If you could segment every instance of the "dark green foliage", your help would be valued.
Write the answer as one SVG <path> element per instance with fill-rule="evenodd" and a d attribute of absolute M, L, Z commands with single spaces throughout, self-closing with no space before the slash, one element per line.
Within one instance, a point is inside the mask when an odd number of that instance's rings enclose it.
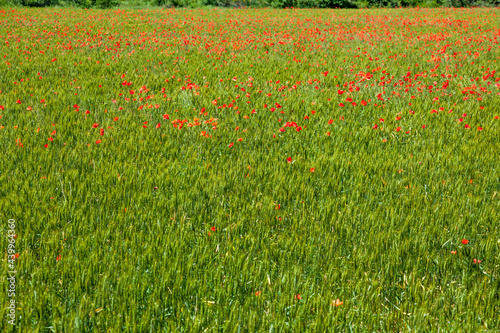
<path fill-rule="evenodd" d="M 365 0 L 364 5 L 371 7 L 418 7 L 464 7 L 487 6 L 496 6 L 500 5 L 500 0 Z M 363 6 L 363 1 L 357 1 L 358 6 Z"/>
<path fill-rule="evenodd" d="M 348 0 L 273 0 L 268 4 L 272 7 L 277 8 L 292 8 L 290 7 L 297 8 L 357 8 L 356 4 Z"/>
<path fill-rule="evenodd" d="M 15 4 L 28 7 L 43 7 L 54 6 L 59 4 L 59 0 L 17 0 Z"/>
<path fill-rule="evenodd" d="M 105 8 L 111 8 L 116 6 L 120 4 L 120 0 L 73 0 L 72 3 L 73 4 L 78 7 L 90 8 L 92 7 L 104 9 Z"/>
<path fill-rule="evenodd" d="M 352 8 L 376 7 L 385 8 L 408 7 L 490 7 L 500 6 L 500 0 L 151 0 L 140 0 L 136 2 L 140 5 L 146 5 L 151 4 L 155 6 L 168 7 L 197 7 L 204 6 L 227 7 L 261 7 L 284 8 Z M 68 4 L 79 7 L 88 8 L 111 8 L 127 3 L 121 0 L 69 0 Z M 29 7 L 44 7 L 59 5 L 59 0 L 0 0 L 0 6 L 12 4 Z"/>

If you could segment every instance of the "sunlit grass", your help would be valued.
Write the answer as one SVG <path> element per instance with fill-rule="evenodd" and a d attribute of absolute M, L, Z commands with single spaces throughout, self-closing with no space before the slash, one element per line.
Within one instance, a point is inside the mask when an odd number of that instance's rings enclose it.
<path fill-rule="evenodd" d="M 17 330 L 29 332 L 159 332 L 254 332 L 495 331 L 499 329 L 499 258 L 500 138 L 498 13 L 495 9 L 329 10 L 148 10 L 4 9 L 0 14 L 0 146 L 0 219 L 6 234 L 8 219 L 16 219 Z M 14 329 L 3 319 L 2 332 Z M 5 291 L 0 296 L 3 305 L 9 300 Z M 7 271 L 7 249 L 2 269 Z M 0 245 L 8 249 L 5 237 Z"/>

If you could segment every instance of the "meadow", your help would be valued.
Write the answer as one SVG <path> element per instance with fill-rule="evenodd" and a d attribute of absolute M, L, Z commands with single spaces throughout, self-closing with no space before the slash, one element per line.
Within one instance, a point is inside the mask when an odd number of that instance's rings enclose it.
<path fill-rule="evenodd" d="M 3 7 L 0 11 L 0 218 L 2 259 L 1 332 L 498 332 L 500 328 L 500 72 L 500 13 L 497 8 L 449 9 L 180 9 L 104 10 L 63 8 L 27 9 Z M 15 295 L 9 295 L 9 273 L 15 268 Z M 15 325 L 10 324 L 8 304 L 15 299 Z"/>

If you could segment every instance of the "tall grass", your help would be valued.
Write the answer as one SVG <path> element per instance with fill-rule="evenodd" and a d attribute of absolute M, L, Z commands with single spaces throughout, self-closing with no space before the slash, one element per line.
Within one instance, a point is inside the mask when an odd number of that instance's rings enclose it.
<path fill-rule="evenodd" d="M 0 222 L 6 235 L 8 219 L 16 219 L 17 257 L 16 328 L 2 320 L 1 331 L 44 332 L 316 332 L 497 331 L 499 327 L 499 209 L 500 203 L 499 140 L 500 136 L 498 14 L 494 9 L 328 10 L 139 10 L 5 9 L 0 13 L 0 146 Z M 7 254 L 7 238 L 1 237 L 0 246 Z M 7 292 L 1 292 L 0 302 L 7 305 Z M 6 276 L 1 279 L 3 291 L 7 289 Z M 6 254 L 1 267 L 8 271 Z"/>

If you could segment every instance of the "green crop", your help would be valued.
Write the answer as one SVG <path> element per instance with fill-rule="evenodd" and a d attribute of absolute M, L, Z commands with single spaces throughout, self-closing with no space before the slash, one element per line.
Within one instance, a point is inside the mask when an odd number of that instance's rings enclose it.
<path fill-rule="evenodd" d="M 495 9 L 385 9 L 363 10 L 288 9 L 134 10 L 32 9 L 3 8 L 0 14 L 0 217 L 2 260 L 2 332 L 497 332 L 500 328 L 500 231 L 500 83 L 499 12 Z M 8 304 L 15 300 L 15 318 L 10 324 Z M 15 268 L 15 296 L 8 293 L 11 283 Z"/>

